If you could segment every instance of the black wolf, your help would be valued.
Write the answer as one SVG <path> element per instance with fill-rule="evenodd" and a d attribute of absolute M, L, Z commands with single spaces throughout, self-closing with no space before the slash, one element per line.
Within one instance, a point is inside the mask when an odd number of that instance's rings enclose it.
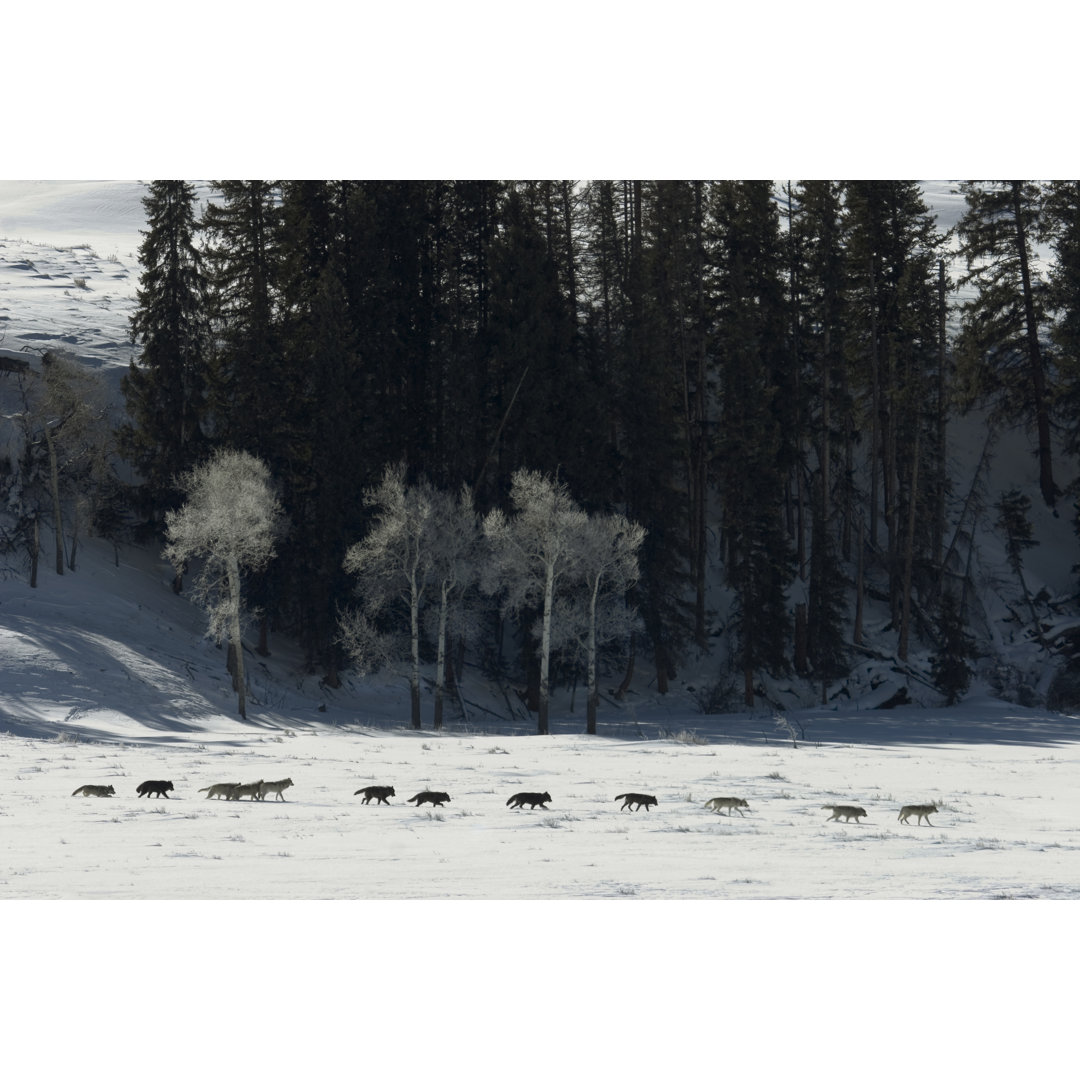
<path fill-rule="evenodd" d="M 136 789 L 139 797 L 153 793 L 157 797 L 163 796 L 168 798 L 167 792 L 175 789 L 172 781 L 152 780 L 148 780 L 141 783 Z"/>
<path fill-rule="evenodd" d="M 397 796 L 393 786 L 369 786 L 354 792 L 354 795 L 363 795 L 362 803 L 367 804 L 372 798 L 376 799 L 380 803 L 387 804 L 387 798 Z"/>
<path fill-rule="evenodd" d="M 535 809 L 538 805 L 542 806 L 546 809 L 546 803 L 550 802 L 551 798 L 550 794 L 546 792 L 542 793 L 522 792 L 511 797 L 506 803 L 507 807 L 520 808 L 526 804 L 529 804 L 530 808 Z"/>
<path fill-rule="evenodd" d="M 450 797 L 447 793 L 441 792 L 424 791 L 407 800 L 409 802 L 415 802 L 416 806 L 418 807 L 426 803 L 430 803 L 437 807 L 441 807 L 446 802 L 450 802 Z"/>
<path fill-rule="evenodd" d="M 633 805 L 635 812 L 643 805 L 648 812 L 650 805 L 658 805 L 657 799 L 653 796 L 644 794 L 632 793 L 626 793 L 615 797 L 615 801 L 621 799 L 626 800 L 620 810 L 624 810 Z"/>

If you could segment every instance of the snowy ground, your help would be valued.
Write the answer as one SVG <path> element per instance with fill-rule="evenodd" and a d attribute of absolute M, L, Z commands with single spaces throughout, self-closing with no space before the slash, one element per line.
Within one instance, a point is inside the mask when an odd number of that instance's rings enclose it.
<path fill-rule="evenodd" d="M 796 746 L 770 713 L 704 717 L 684 694 L 671 703 L 641 690 L 622 708 L 606 703 L 598 736 L 585 736 L 580 705 L 571 713 L 568 693 L 557 695 L 552 736 L 536 737 L 530 719 L 512 717 L 476 676 L 465 689 L 470 714 L 451 717 L 443 733 L 407 729 L 406 689 L 401 679 L 353 680 L 335 694 L 301 673 L 285 642 L 265 661 L 252 656 L 252 703 L 248 722 L 238 719 L 221 652 L 200 636 L 202 615 L 168 588 L 169 569 L 149 552 L 121 548 L 119 568 L 108 544 L 92 542 L 75 574 L 43 573 L 37 590 L 16 579 L 0 584 L 0 805 L 6 826 L 0 886 L 9 898 L 202 899 L 911 898 L 1080 897 L 1080 721 L 980 698 L 957 709 L 792 710 Z M 294 782 L 282 801 L 210 801 L 198 791 L 209 784 L 287 778 Z M 931 827 L 898 823 L 900 804 L 938 802 Z M 707 798 L 731 794 L 749 801 L 746 817 L 718 815 L 703 809 Z M 868 812 L 862 824 L 828 823 L 825 803 L 856 803 Z M 517 791 L 550 791 L 548 809 L 513 811 L 504 804 Z M 614 797 L 627 791 L 654 794 L 660 804 L 650 811 L 621 811 Z M 392 805 L 363 805 L 352 792 L 370 784 L 394 785 Z M 449 792 L 452 801 L 442 809 L 415 808 L 405 800 L 424 789 Z M 172 779 L 171 798 L 139 798 L 134 789 L 144 779 Z M 117 794 L 107 800 L 70 795 L 83 784 L 112 784 Z"/>

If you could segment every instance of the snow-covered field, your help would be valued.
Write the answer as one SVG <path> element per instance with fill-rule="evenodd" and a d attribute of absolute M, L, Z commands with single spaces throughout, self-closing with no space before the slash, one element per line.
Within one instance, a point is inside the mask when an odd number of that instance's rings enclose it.
<path fill-rule="evenodd" d="M 107 1070 L 110 1054 L 165 1044 L 175 1060 L 156 1072 L 176 1077 L 208 1063 L 296 1072 L 335 1067 L 409 1074 L 419 1068 L 521 1077 L 728 1068 L 768 1077 L 797 1067 L 816 1076 L 871 1062 L 876 1075 L 1010 1075 L 1021 1068 L 1057 1075 L 1068 992 L 1017 1002 L 1007 1024 L 1040 1032 L 1018 1043 L 982 1026 L 1010 999 L 1002 989 L 1070 971 L 1076 938 L 1070 905 L 910 904 L 914 900 L 1080 898 L 1080 720 L 1002 703 L 977 690 L 962 707 L 877 710 L 869 692 L 857 707 L 788 711 L 798 746 L 769 713 L 706 717 L 696 708 L 693 670 L 664 698 L 642 681 L 624 705 L 604 704 L 599 736 L 584 736 L 583 701 L 556 696 L 551 736 L 541 738 L 472 672 L 465 686 L 468 715 L 451 716 L 443 733 L 409 730 L 406 685 L 391 675 L 326 692 L 282 640 L 265 661 L 252 657 L 248 722 L 237 719 L 221 652 L 202 638 L 203 615 L 169 589 L 170 570 L 150 551 L 88 542 L 76 572 L 57 577 L 45 561 L 37 590 L 17 576 L 0 578 L 0 898 L 12 901 L 141 899 L 142 905 L 6 905 L 19 979 L 5 988 L 0 1015 L 39 1013 L 38 1050 L 54 1039 Z M 137 186 L 52 191 L 95 211 L 50 214 L 46 190 L 0 181 L 0 348 L 66 344 L 117 385 L 131 354 L 125 331 L 137 281 Z M 1031 576 L 1057 594 L 1071 579 L 1068 522 L 1045 521 Z M 209 801 L 197 790 L 214 782 L 293 779 L 282 801 Z M 898 822 L 902 803 L 938 802 L 932 827 Z M 711 814 L 702 804 L 717 794 L 746 798 L 746 817 Z M 829 822 L 823 803 L 856 803 L 868 812 L 862 824 Z M 504 804 L 517 791 L 549 791 L 548 809 L 512 811 Z M 354 790 L 372 784 L 394 784 L 391 805 L 362 805 Z M 405 800 L 428 787 L 451 795 L 444 809 L 415 808 Z M 649 792 L 659 801 L 651 811 L 620 811 L 616 795 Z M 173 780 L 170 799 L 137 798 L 143 779 Z M 856 1029 L 883 1030 L 899 1033 L 866 1055 Z M 71 796 L 83 784 L 113 784 L 114 798 Z M 986 601 L 998 633 L 1009 633 L 1005 614 Z M 867 662 L 867 687 L 890 665 Z M 175 905 L 176 900 L 278 902 Z M 364 904 L 312 905 L 323 898 Z"/>

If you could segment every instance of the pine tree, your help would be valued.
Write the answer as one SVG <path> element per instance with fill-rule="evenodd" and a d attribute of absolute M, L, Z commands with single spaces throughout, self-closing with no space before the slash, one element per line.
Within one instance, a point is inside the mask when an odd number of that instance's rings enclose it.
<path fill-rule="evenodd" d="M 120 428 L 120 453 L 132 463 L 143 482 L 146 508 L 150 512 L 179 505 L 174 480 L 204 455 L 207 447 L 206 417 L 208 402 L 209 328 L 207 314 L 207 282 L 196 241 L 195 188 L 184 180 L 153 180 L 143 201 L 148 226 L 138 253 L 142 270 L 131 327 L 133 340 L 141 347 L 138 359 L 132 361 L 122 386 L 131 423 Z"/>
<path fill-rule="evenodd" d="M 880 554 L 889 578 L 890 608 L 901 654 L 906 652 L 910 629 L 914 568 L 934 558 L 932 521 L 938 502 L 934 494 L 940 469 L 926 467 L 930 450 L 938 444 L 938 414 L 927 405 L 937 401 L 940 364 L 938 262 L 943 241 L 914 181 L 856 181 L 845 184 L 855 330 L 848 343 L 859 371 L 866 411 L 870 413 L 870 545 Z M 885 519 L 886 543 L 882 551 L 877 530 L 879 514 Z"/>
<path fill-rule="evenodd" d="M 787 608 L 787 589 L 793 577 L 793 559 L 784 519 L 785 484 L 795 459 L 786 320 L 781 272 L 783 262 L 778 215 L 768 182 L 722 182 L 715 186 L 709 216 L 717 240 L 714 257 L 717 320 L 712 350 L 720 358 L 721 422 L 717 449 L 723 516 L 725 573 L 734 595 L 735 660 L 744 677 L 744 701 L 751 707 L 754 700 L 754 673 L 761 669 L 779 673 L 788 667 L 787 650 L 791 628 Z"/>
<path fill-rule="evenodd" d="M 940 597 L 937 623 L 938 649 L 932 659 L 932 677 L 935 685 L 945 696 L 947 706 L 952 706 L 965 695 L 970 684 L 972 672 L 967 661 L 977 656 L 974 640 L 967 631 L 962 608 L 954 593 L 947 589 Z"/>
<path fill-rule="evenodd" d="M 213 362 L 212 411 L 217 441 L 255 454 L 275 472 L 282 449 L 278 427 L 288 416 L 287 404 L 293 400 L 297 374 L 288 368 L 282 341 L 279 298 L 280 280 L 280 193 L 276 184 L 268 181 L 218 181 L 212 186 L 218 199 L 207 204 L 202 221 L 206 239 L 205 256 L 210 287 L 211 309 L 216 346 Z"/>
<path fill-rule="evenodd" d="M 976 286 L 977 296 L 963 306 L 958 354 L 970 399 L 990 401 L 995 416 L 1012 423 L 1022 420 L 1032 425 L 1036 431 L 1040 490 L 1047 506 L 1053 508 L 1059 493 L 1053 474 L 1051 435 L 1052 358 L 1042 340 L 1047 326 L 1045 285 L 1032 270 L 1031 246 L 1039 231 L 1044 190 L 1033 182 L 1013 181 L 966 182 L 960 186 L 969 206 L 958 227 L 968 271 L 960 284 Z"/>
<path fill-rule="evenodd" d="M 1043 236 L 1052 246 L 1054 254 L 1046 300 L 1048 309 L 1055 317 L 1049 334 L 1056 349 L 1055 359 L 1059 372 L 1059 385 L 1055 394 L 1055 405 L 1065 432 L 1067 451 L 1072 454 L 1080 453 L 1080 181 L 1056 181 L 1050 184 L 1045 206 Z"/>
<path fill-rule="evenodd" d="M 845 548 L 850 551 L 850 524 L 853 512 L 851 473 L 854 432 L 846 348 L 849 333 L 848 272 L 843 232 L 843 192 L 839 182 L 810 180 L 799 185 L 797 207 L 789 233 L 794 301 L 794 349 L 800 375 L 800 430 L 814 450 L 803 454 L 810 508 L 810 546 L 806 621 L 807 659 L 823 685 L 846 670 L 847 582 L 841 556 Z"/>

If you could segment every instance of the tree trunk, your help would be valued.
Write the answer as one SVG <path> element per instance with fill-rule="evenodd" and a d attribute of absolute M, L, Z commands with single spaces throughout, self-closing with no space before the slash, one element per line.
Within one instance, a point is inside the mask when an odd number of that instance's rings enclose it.
<path fill-rule="evenodd" d="M 39 517 L 35 512 L 33 519 L 33 524 L 32 537 L 30 547 L 30 560 L 31 564 L 30 575 L 30 588 L 36 588 L 37 584 L 40 549 L 40 534 Z"/>
<path fill-rule="evenodd" d="M 1021 181 L 1011 181 L 1018 253 L 1020 263 L 1030 372 L 1036 417 L 1040 479 L 1040 489 L 1047 506 L 1053 510 L 1059 490 L 1053 480 L 1051 449 L 1050 424 L 1045 375 L 1036 322 L 1027 250 L 1027 245 L 1021 210 Z"/>
<path fill-rule="evenodd" d="M 861 645 L 863 636 L 864 572 L 864 519 L 860 516 L 856 534 L 857 556 L 856 585 L 856 607 L 854 620 L 853 637 L 854 644 Z"/>
<path fill-rule="evenodd" d="M 238 563 L 234 557 L 227 563 L 227 578 L 229 594 L 229 611 L 228 615 L 230 655 L 233 667 L 233 685 L 238 697 L 238 714 L 246 720 L 246 682 L 244 668 L 240 614 L 240 572 Z"/>
<path fill-rule="evenodd" d="M 81 500 L 77 497 L 74 501 L 73 512 L 73 519 L 70 550 L 68 554 L 67 564 L 68 570 L 74 573 L 76 569 L 76 563 L 81 519 L 80 514 L 80 506 Z"/>
<path fill-rule="evenodd" d="M 588 630 L 587 651 L 587 733 L 594 736 L 597 732 L 597 721 L 598 701 L 597 676 L 596 619 L 597 595 L 599 584 L 598 580 L 590 597 L 589 626 Z"/>
<path fill-rule="evenodd" d="M 419 646 L 419 598 L 415 580 L 411 581 L 410 600 L 411 667 L 410 680 L 411 723 L 413 728 L 417 730 L 421 728 L 419 672 L 420 667 Z"/>
<path fill-rule="evenodd" d="M 905 543 L 902 594 L 902 603 L 898 655 L 901 660 L 907 661 L 910 630 L 912 577 L 914 544 L 917 509 L 918 478 L 920 458 L 920 428 L 917 421 L 913 451 L 912 474 L 909 497 L 909 510 Z"/>
<path fill-rule="evenodd" d="M 809 672 L 808 655 L 808 640 L 807 607 L 805 603 L 797 603 L 794 612 L 795 617 L 794 636 L 794 668 L 797 673 L 805 676 Z"/>
<path fill-rule="evenodd" d="M 547 735 L 549 728 L 549 673 L 551 637 L 552 610 L 554 595 L 554 567 L 549 564 L 546 574 L 541 643 L 538 721 L 538 734 Z"/>
<path fill-rule="evenodd" d="M 49 461 L 49 483 L 50 495 L 53 507 L 55 546 L 55 555 L 56 573 L 62 576 L 64 572 L 63 529 L 62 510 L 59 489 L 58 465 L 56 447 L 47 425 L 45 425 L 44 431 Z"/>
<path fill-rule="evenodd" d="M 615 696 L 616 700 L 622 701 L 632 681 L 635 666 L 636 654 L 636 636 L 631 631 L 630 640 L 629 657 L 626 671 L 620 685 L 616 691 Z"/>
<path fill-rule="evenodd" d="M 447 601 L 447 592 L 445 584 L 442 589 L 438 624 L 434 700 L 434 711 L 433 728 L 437 731 L 441 730 L 443 722 L 444 692 L 446 677 Z"/>

